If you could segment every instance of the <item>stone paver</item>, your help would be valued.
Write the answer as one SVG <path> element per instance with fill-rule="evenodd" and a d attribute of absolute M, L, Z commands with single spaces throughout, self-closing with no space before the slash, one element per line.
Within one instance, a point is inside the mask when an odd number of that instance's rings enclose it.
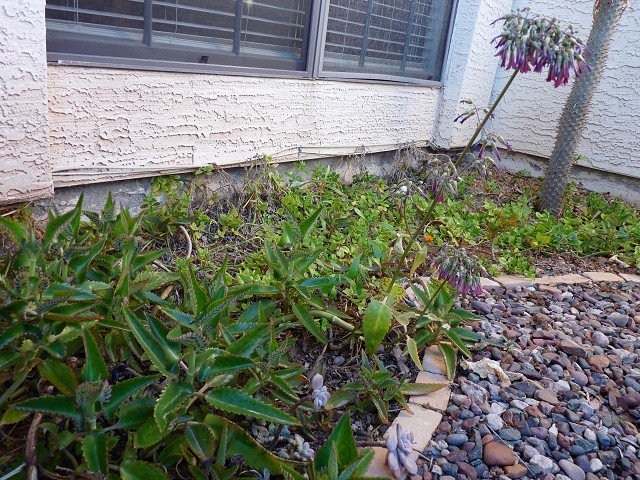
<path fill-rule="evenodd" d="M 442 418 L 441 414 L 424 406 L 428 405 L 438 410 L 443 410 L 447 408 L 451 392 L 448 386 L 429 394 L 409 397 L 410 412 L 405 410 L 401 411 L 389 428 L 390 432 L 399 423 L 404 430 L 411 430 L 414 436 L 414 455 L 417 459 L 417 452 L 424 450 L 430 441 L 434 432 Z M 420 372 L 416 378 L 415 383 L 449 383 L 446 374 L 446 369 L 443 358 L 436 346 L 426 347 L 423 359 L 423 365 L 424 371 Z M 372 477 L 395 478 L 386 464 L 387 449 L 380 447 L 374 447 L 374 458 L 364 477 Z"/>
<path fill-rule="evenodd" d="M 431 408 L 440 411 L 446 410 L 449 400 L 451 392 L 449 385 L 440 389 L 425 395 L 414 395 L 409 397 L 409 403 L 420 405 L 424 407 Z M 424 371 L 418 373 L 415 383 L 428 384 L 450 384 L 446 376 L 441 374 L 436 374 Z"/>
<path fill-rule="evenodd" d="M 495 280 L 505 288 L 526 287 L 533 285 L 534 281 L 530 278 L 522 276 L 516 275 L 503 275 L 495 278 Z"/>
<path fill-rule="evenodd" d="M 438 374 L 446 376 L 446 368 L 444 359 L 437 346 L 431 346 L 426 348 L 423 358 L 423 367 L 424 371 L 431 373 Z"/>
<path fill-rule="evenodd" d="M 603 272 L 592 271 L 588 272 L 583 272 L 583 275 L 595 282 L 599 282 L 603 281 L 610 282 L 621 282 L 624 280 L 617 275 L 609 272 Z"/>
<path fill-rule="evenodd" d="M 497 282 L 488 278 L 484 277 L 481 277 L 480 280 L 481 287 L 484 289 L 489 290 L 497 288 L 501 288 L 501 285 Z"/>
<path fill-rule="evenodd" d="M 619 275 L 623 278 L 625 282 L 632 284 L 640 284 L 640 275 L 629 274 L 625 274 L 623 273 Z"/>
<path fill-rule="evenodd" d="M 591 281 L 590 279 L 582 275 L 576 274 L 564 274 L 566 275 L 552 276 L 545 276 L 534 279 L 534 283 L 539 284 L 551 285 L 566 284 L 570 285 L 573 284 L 587 283 Z"/>

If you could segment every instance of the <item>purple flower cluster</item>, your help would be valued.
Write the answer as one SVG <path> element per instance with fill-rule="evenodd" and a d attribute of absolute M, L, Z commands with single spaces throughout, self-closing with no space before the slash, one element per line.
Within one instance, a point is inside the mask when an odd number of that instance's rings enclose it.
<path fill-rule="evenodd" d="M 439 251 L 432 262 L 438 280 L 442 280 L 447 282 L 461 294 L 466 295 L 471 294 L 478 295 L 483 291 L 480 282 L 480 277 L 488 274 L 483 266 L 474 258 L 469 257 L 464 249 L 460 248 L 457 249 L 449 245 L 444 245 Z"/>
<path fill-rule="evenodd" d="M 588 53 L 588 49 L 585 43 L 577 36 L 573 25 L 568 25 L 567 29 L 562 29 L 555 17 L 550 19 L 542 16 L 529 16 L 530 8 L 525 8 L 511 13 L 497 20 L 504 21 L 503 32 L 494 39 L 498 51 L 497 56 L 502 57 L 501 66 L 507 69 L 516 69 L 523 73 L 531 71 L 540 73 L 544 68 L 548 67 L 547 81 L 554 82 L 554 87 L 568 84 L 572 69 L 576 77 L 582 73 L 585 68 L 591 69 L 584 58 Z"/>
<path fill-rule="evenodd" d="M 429 163 L 425 166 L 427 173 L 423 182 L 424 187 L 427 193 L 438 202 L 444 202 L 445 198 L 445 194 L 447 191 L 456 197 L 458 196 L 458 182 L 462 181 L 454 164 L 449 157 L 444 160 L 439 159 Z"/>

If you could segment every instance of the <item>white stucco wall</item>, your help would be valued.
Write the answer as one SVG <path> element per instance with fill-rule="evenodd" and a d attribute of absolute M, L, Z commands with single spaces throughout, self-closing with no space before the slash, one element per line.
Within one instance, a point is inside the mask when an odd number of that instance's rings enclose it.
<path fill-rule="evenodd" d="M 289 148 L 316 149 L 323 146 L 321 153 L 349 153 L 362 146 L 372 151 L 383 146 L 388 150 L 401 143 L 430 140 L 435 119 L 439 88 L 361 83 L 142 71 L 66 66 L 49 66 L 49 85 L 50 155 L 57 186 L 98 180 L 76 169 L 102 167 L 131 169 L 130 174 L 139 172 L 138 168 L 172 165 L 238 164 L 258 154 L 274 154 Z"/>
<path fill-rule="evenodd" d="M 46 52 L 43 40 L 45 35 L 44 0 L 13 0 L 0 2 L 0 204 L 31 200 L 52 194 L 51 170 L 48 165 L 46 67 Z"/>
<path fill-rule="evenodd" d="M 438 119 L 434 129 L 434 143 L 440 148 L 452 148 L 464 146 L 477 126 L 471 121 L 462 124 L 454 122 L 455 118 L 470 106 L 459 103 L 466 99 L 473 99 L 479 107 L 487 105 L 491 97 L 498 60 L 494 55 L 494 49 L 490 42 L 500 31 L 500 25 L 491 25 L 495 20 L 511 10 L 512 0 L 459 0 L 449 51 L 447 66 L 443 80 L 444 86 L 439 106 Z"/>
<path fill-rule="evenodd" d="M 587 129 L 583 132 L 578 151 L 586 158 L 579 163 L 593 168 L 640 178 L 640 12 L 632 2 L 619 24 L 609 54 L 606 70 L 592 102 Z M 528 73 L 517 78 L 496 113 L 492 129 L 503 135 L 516 151 L 543 157 L 550 156 L 555 140 L 558 120 L 572 84 L 555 89 L 545 81 L 546 75 Z M 586 41 L 591 25 L 594 0 L 577 0 L 570 2 L 558 2 L 554 0 L 515 0 L 515 7 L 530 5 L 533 11 L 557 17 L 562 21 L 578 26 L 582 37 Z M 494 91 L 494 96 L 502 88 L 509 74 L 498 69 Z"/>

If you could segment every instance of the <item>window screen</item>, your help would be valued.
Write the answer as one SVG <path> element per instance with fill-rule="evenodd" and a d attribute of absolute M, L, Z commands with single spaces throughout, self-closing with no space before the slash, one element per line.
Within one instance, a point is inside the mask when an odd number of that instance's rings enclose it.
<path fill-rule="evenodd" d="M 46 7 L 48 51 L 53 52 L 151 60 L 159 60 L 280 69 L 305 70 L 307 41 L 311 11 L 311 0 L 113 0 L 109 1 L 91 0 L 48 0 Z"/>
<path fill-rule="evenodd" d="M 323 75 L 330 76 L 332 72 L 346 75 L 386 78 L 400 77 L 433 80 L 440 79 L 454 0 L 330 0 L 322 68 Z"/>

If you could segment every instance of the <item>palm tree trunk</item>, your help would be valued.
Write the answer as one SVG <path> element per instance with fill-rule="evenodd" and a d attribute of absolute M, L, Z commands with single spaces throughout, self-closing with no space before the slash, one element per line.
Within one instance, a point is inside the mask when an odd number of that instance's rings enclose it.
<path fill-rule="evenodd" d="M 558 134 L 545 175 L 542 189 L 539 198 L 540 209 L 548 211 L 556 217 L 561 213 L 563 197 L 580 138 L 586 122 L 592 98 L 595 92 L 604 69 L 613 35 L 621 16 L 627 5 L 628 0 L 597 0 L 594 9 L 594 19 L 587 44 L 590 50 L 587 60 L 593 70 L 586 71 L 575 79 L 569 96 L 564 107 L 559 123 Z"/>

